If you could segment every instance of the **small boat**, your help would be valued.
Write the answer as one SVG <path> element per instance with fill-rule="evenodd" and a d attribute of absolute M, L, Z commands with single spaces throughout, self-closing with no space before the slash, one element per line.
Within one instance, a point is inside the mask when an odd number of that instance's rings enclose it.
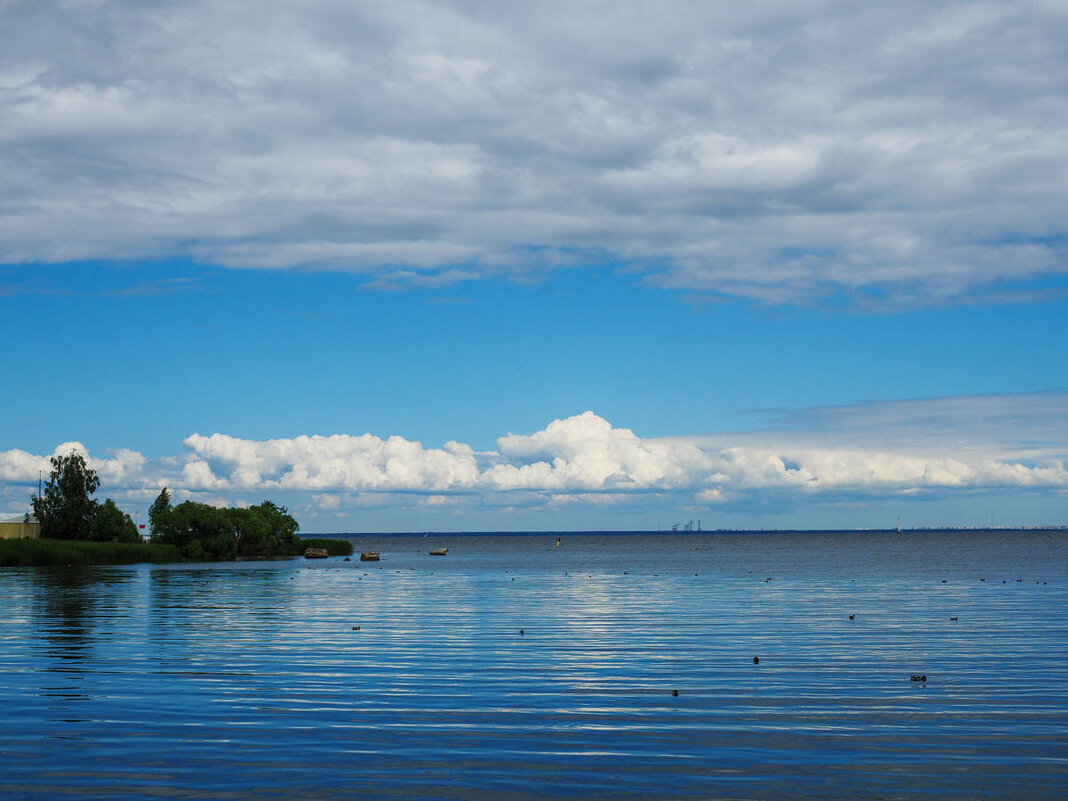
<path fill-rule="evenodd" d="M 380 556 L 379 552 L 365 551 L 360 553 L 360 561 L 380 561 Z"/>
<path fill-rule="evenodd" d="M 328 558 L 329 555 L 327 549 L 321 548 L 310 547 L 305 550 L 304 555 L 305 559 L 311 559 Z"/>
<path fill-rule="evenodd" d="M 447 547 L 443 547 L 430 550 L 428 555 L 435 556 L 442 556 L 447 555 L 448 549 Z"/>

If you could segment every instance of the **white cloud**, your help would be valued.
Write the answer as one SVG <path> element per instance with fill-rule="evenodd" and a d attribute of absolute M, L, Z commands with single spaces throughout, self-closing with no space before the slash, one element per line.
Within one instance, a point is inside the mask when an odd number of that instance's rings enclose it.
<path fill-rule="evenodd" d="M 43 471 L 46 475 L 50 467 L 47 457 L 38 456 L 18 449 L 13 449 L 0 453 L 0 481 L 16 483 L 22 483 L 37 482 L 39 471 Z"/>
<path fill-rule="evenodd" d="M 476 453 L 469 445 L 451 441 L 436 449 L 398 437 L 334 435 L 252 441 L 221 434 L 188 436 L 183 455 L 152 461 L 132 450 L 118 450 L 101 459 L 85 454 L 102 479 L 102 492 L 143 506 L 166 484 L 177 498 L 255 501 L 274 495 L 303 498 L 309 512 L 386 508 L 471 510 L 473 504 L 493 508 L 607 508 L 629 503 L 672 503 L 741 508 L 765 498 L 827 498 L 837 503 L 855 499 L 983 490 L 1018 490 L 1059 494 L 1068 489 L 1068 442 L 1062 422 L 1068 414 L 1068 392 L 864 404 L 785 413 L 772 429 L 741 434 L 651 439 L 612 425 L 591 411 L 554 421 L 539 432 L 501 436 L 494 452 Z M 0 451 L 0 500 L 25 497 L 49 459 L 19 450 Z M 62 443 L 55 452 L 86 451 L 79 443 Z"/>
<path fill-rule="evenodd" d="M 341 505 L 341 497 L 335 494 L 317 494 L 312 496 L 312 502 L 319 510 L 338 510 Z"/>
<path fill-rule="evenodd" d="M 365 491 L 424 491 L 453 490 L 474 486 L 479 475 L 473 450 L 467 445 L 450 441 L 441 449 L 424 449 L 420 443 L 393 436 L 384 440 L 370 434 L 359 436 L 335 435 L 269 440 L 264 442 L 244 440 L 217 433 L 207 437 L 195 434 L 185 440 L 185 445 L 200 461 L 192 463 L 206 480 L 216 477 L 239 489 L 267 488 L 305 490 L 342 489 Z"/>
<path fill-rule="evenodd" d="M 103 483 L 127 487 L 138 486 L 142 481 L 146 460 L 140 453 L 126 449 L 115 450 L 109 458 L 93 458 L 81 442 L 71 441 L 59 444 L 49 456 L 36 455 L 17 449 L 0 452 L 0 480 L 9 482 L 36 485 L 40 474 L 47 480 L 52 470 L 50 458 L 77 453 L 86 459 L 89 466 L 97 472 Z"/>
<path fill-rule="evenodd" d="M 394 0 L 364 3 L 177 0 L 166 5 L 116 0 L 102 4 L 7 3 L 0 8 L 0 164 L 6 183 L 0 206 L 0 262 L 189 257 L 229 267 L 329 269 L 364 273 L 372 286 L 425 285 L 611 258 L 645 271 L 654 285 L 774 303 L 803 303 L 839 292 L 871 304 L 938 304 L 1065 274 L 1062 222 L 1068 215 L 1067 106 L 1060 77 L 1068 68 L 1061 36 L 1067 16 L 1060 4 L 909 2 L 888 4 L 722 2 L 482 4 Z"/>
<path fill-rule="evenodd" d="M 721 503 L 726 500 L 722 490 L 718 489 L 704 489 L 697 493 L 695 498 L 699 503 L 709 505 Z"/>
<path fill-rule="evenodd" d="M 696 447 L 683 443 L 641 439 L 628 429 L 618 429 L 588 410 L 581 415 L 553 422 L 544 430 L 528 436 L 510 434 L 498 440 L 498 452 L 511 462 L 494 465 L 484 475 L 484 482 L 496 489 L 641 489 L 682 487 L 704 479 L 711 466 L 710 458 Z"/>

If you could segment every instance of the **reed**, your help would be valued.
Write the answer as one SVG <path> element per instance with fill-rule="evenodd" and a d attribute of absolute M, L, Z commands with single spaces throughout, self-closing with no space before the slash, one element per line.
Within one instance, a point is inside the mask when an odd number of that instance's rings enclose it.
<path fill-rule="evenodd" d="M 128 564 L 146 562 L 175 562 L 181 560 L 179 551 L 175 546 L 145 543 L 99 542 L 39 538 L 35 539 L 10 539 L 0 540 L 0 566 L 100 565 L 107 564 Z"/>

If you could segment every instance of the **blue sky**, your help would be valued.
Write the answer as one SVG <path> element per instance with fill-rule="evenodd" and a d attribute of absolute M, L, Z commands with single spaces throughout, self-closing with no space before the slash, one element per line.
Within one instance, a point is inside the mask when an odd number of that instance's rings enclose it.
<path fill-rule="evenodd" d="M 8 178 L 0 202 L 0 369 L 14 390 L 0 397 L 0 514 L 20 514 L 54 450 L 84 448 L 104 478 L 102 490 L 136 515 L 165 483 L 180 497 L 235 504 L 273 498 L 290 505 L 306 531 L 654 528 L 696 518 L 707 528 L 857 526 L 1010 524 L 1061 524 L 1068 518 L 1066 186 L 1064 50 L 1052 33 L 1065 17 L 1055 5 L 930 3 L 892 10 L 815 4 L 803 13 L 775 6 L 672 3 L 655 14 L 638 4 L 521 5 L 280 3 L 250 17 L 250 3 L 175 2 L 154 9 L 115 0 L 64 10 L 15 2 L 1 11 L 0 164 Z"/>
<path fill-rule="evenodd" d="M 1068 361 L 1064 357 L 1065 301 L 865 314 L 802 308 L 769 308 L 739 301 L 697 306 L 606 266 L 551 275 L 534 284 L 495 279 L 442 290 L 366 291 L 361 280 L 335 273 L 228 271 L 181 263 L 8 267 L 5 275 L 20 288 L 0 300 L 12 344 L 3 354 L 3 373 L 36 390 L 32 405 L 16 392 L 1 399 L 6 444 L 36 452 L 51 452 L 57 441 L 78 440 L 94 451 L 115 447 L 135 448 L 152 457 L 166 456 L 188 434 L 220 431 L 250 439 L 338 433 L 398 435 L 436 445 L 453 438 L 486 450 L 501 433 L 536 431 L 555 418 L 592 410 L 645 436 L 662 437 L 759 428 L 783 409 L 955 395 L 1040 392 L 1068 387 Z"/>

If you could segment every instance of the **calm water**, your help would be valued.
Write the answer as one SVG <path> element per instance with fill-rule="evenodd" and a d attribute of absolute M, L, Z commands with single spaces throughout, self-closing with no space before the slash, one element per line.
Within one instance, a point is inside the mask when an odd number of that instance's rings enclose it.
<path fill-rule="evenodd" d="M 382 562 L 304 561 L 78 569 L 0 569 L 0 797 L 9 798 L 783 798 L 1058 798 L 1068 785 L 1068 535 L 1045 533 L 1002 535 L 934 534 L 603 536 L 526 537 L 360 538 L 356 548 L 381 550 Z M 428 557 L 427 549 L 448 544 L 448 557 Z"/>

